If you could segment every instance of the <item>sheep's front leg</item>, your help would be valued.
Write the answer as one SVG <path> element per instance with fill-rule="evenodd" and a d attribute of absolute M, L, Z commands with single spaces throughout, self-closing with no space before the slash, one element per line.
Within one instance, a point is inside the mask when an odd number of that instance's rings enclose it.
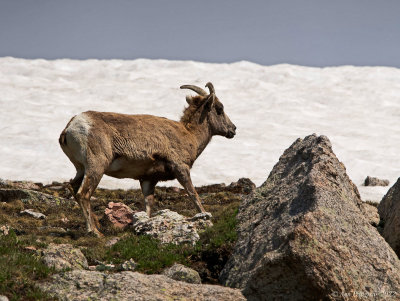
<path fill-rule="evenodd" d="M 152 207 L 154 204 L 154 192 L 157 182 L 149 180 L 140 180 L 141 189 L 145 199 L 146 212 L 149 218 L 151 215 L 151 211 Z"/>
<path fill-rule="evenodd" d="M 201 203 L 201 201 L 192 183 L 190 175 L 190 170 L 188 166 L 176 166 L 173 170 L 177 179 L 181 185 L 182 185 L 189 196 L 194 203 L 196 207 L 199 212 L 204 213 L 206 212 Z"/>

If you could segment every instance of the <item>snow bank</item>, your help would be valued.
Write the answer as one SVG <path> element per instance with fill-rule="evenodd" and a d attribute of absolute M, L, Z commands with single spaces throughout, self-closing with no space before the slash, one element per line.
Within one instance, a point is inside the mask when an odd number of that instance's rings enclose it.
<path fill-rule="evenodd" d="M 28 60 L 6 57 L 0 59 L 0 178 L 30 180 L 45 182 L 69 180 L 75 173 L 73 166 L 58 145 L 59 134 L 73 115 L 88 110 L 109 111 L 135 114 L 143 112 L 178 120 L 186 103 L 184 96 L 189 92 L 178 89 L 181 84 L 193 84 L 204 86 L 207 81 L 213 82 L 218 96 L 225 105 L 226 111 L 237 127 L 237 136 L 231 140 L 216 136 L 191 169 L 194 185 L 236 181 L 240 177 L 250 177 L 258 186 L 264 181 L 281 154 L 295 139 L 313 133 L 327 135 L 332 142 L 334 151 L 347 168 L 348 174 L 361 191 L 363 199 L 379 201 L 388 187 L 361 187 L 363 180 L 368 175 L 386 178 L 393 184 L 400 174 L 399 150 L 400 144 L 400 128 L 397 124 L 400 116 L 400 69 L 381 67 L 357 67 L 347 66 L 327 68 L 313 68 L 289 65 L 262 66 L 248 62 L 241 62 L 230 64 L 212 64 L 187 61 L 146 60 L 142 59 L 130 61 L 114 60 L 54 60 Z M 137 182 L 132 180 L 119 180 L 104 176 L 100 186 L 111 188 L 125 188 L 138 187 Z"/>

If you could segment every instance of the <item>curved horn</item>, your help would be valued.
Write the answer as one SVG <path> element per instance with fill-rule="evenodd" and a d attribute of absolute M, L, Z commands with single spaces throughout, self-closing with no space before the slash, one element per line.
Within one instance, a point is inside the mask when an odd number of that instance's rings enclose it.
<path fill-rule="evenodd" d="M 205 92 L 202 88 L 192 85 L 184 85 L 179 88 L 181 89 L 188 89 L 192 90 L 202 96 L 206 96 L 208 95 L 206 91 Z"/>
<path fill-rule="evenodd" d="M 215 94 L 215 90 L 213 84 L 210 82 L 209 81 L 206 85 L 207 89 L 208 88 L 210 92 L 210 94 Z"/>

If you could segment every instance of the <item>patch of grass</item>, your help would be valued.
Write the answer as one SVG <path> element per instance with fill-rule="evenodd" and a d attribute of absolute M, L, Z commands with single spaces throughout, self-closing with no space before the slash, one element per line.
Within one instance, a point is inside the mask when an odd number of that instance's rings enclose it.
<path fill-rule="evenodd" d="M 200 233 L 200 241 L 196 244 L 194 252 L 191 255 L 191 259 L 190 266 L 199 272 L 203 283 L 219 284 L 219 275 L 231 254 L 235 243 L 237 239 L 236 224 L 237 226 L 236 216 L 238 212 L 239 202 L 235 202 L 222 208 L 218 211 L 213 213 L 214 219 L 213 217 L 214 226 L 205 230 L 204 232 Z"/>
<path fill-rule="evenodd" d="M 217 216 L 214 217 L 214 226 L 205 230 L 205 231 L 200 234 L 200 240 L 197 245 L 197 248 L 203 249 L 213 249 L 228 245 L 233 245 L 237 238 L 236 225 L 237 225 L 236 216 L 238 212 L 238 204 L 234 203 L 224 208 L 219 212 L 217 212 Z"/>
<path fill-rule="evenodd" d="M 187 264 L 187 260 L 186 257 L 190 249 L 190 246 L 177 246 L 173 244 L 162 244 L 156 239 L 146 236 L 140 236 L 130 235 L 129 237 L 120 241 L 110 248 L 110 249 L 105 255 L 104 259 L 108 262 L 112 262 L 118 264 L 123 262 L 132 258 L 138 263 L 137 271 L 149 274 L 160 273 L 164 268 L 172 265 L 176 262 Z"/>
<path fill-rule="evenodd" d="M 27 244 L 19 240 L 12 230 L 8 235 L 0 237 L 0 295 L 5 295 L 11 300 L 55 300 L 39 290 L 34 284 L 35 281 L 47 278 L 54 270 L 41 263 L 37 256 L 30 251 L 25 250 L 24 248 Z"/>

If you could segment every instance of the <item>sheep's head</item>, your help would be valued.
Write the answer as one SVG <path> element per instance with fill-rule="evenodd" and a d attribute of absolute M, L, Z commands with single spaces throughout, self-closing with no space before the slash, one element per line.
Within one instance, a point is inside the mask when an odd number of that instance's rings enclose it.
<path fill-rule="evenodd" d="M 215 90 L 212 83 L 208 82 L 205 86 L 209 89 L 210 93 L 208 93 L 201 88 L 193 85 L 184 85 L 179 88 L 184 89 L 189 89 L 194 91 L 200 95 L 196 96 L 187 96 L 186 99 L 190 107 L 194 107 L 197 113 L 199 111 L 199 123 L 207 121 L 210 126 L 211 131 L 213 135 L 219 135 L 224 136 L 228 138 L 233 138 L 236 133 L 236 127 L 225 113 L 223 104 L 220 101 L 215 94 Z"/>

